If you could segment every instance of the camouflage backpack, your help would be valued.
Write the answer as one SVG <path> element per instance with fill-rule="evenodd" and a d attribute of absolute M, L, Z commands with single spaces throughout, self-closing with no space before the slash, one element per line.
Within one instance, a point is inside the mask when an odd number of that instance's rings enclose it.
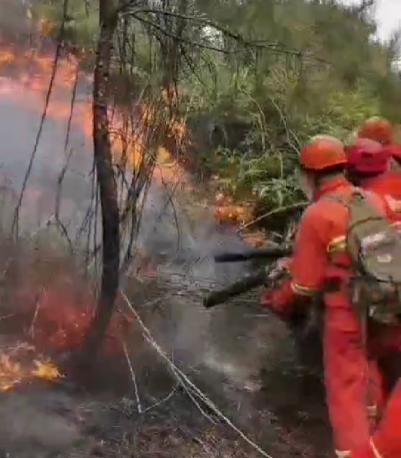
<path fill-rule="evenodd" d="M 347 227 L 346 242 L 347 252 L 350 256 L 355 275 L 351 278 L 348 286 L 351 300 L 359 315 L 382 323 L 389 324 L 401 323 L 401 238 L 398 232 L 389 222 L 386 216 L 381 214 L 368 200 L 368 194 L 356 187 L 349 197 L 334 195 L 328 197 L 341 203 L 349 209 L 349 218 Z"/>

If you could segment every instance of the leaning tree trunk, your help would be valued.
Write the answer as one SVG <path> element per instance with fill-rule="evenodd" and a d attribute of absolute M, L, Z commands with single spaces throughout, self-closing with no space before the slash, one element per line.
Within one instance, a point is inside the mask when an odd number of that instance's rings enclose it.
<path fill-rule="evenodd" d="M 97 49 L 96 64 L 94 74 L 93 103 L 93 133 L 94 155 L 100 198 L 102 214 L 102 273 L 100 294 L 94 317 L 85 337 L 82 355 L 85 362 L 92 362 L 101 345 L 112 316 L 119 285 L 120 238 L 119 231 L 119 216 L 117 186 L 112 164 L 111 144 L 109 132 L 108 107 L 109 97 L 109 77 L 114 34 L 117 24 L 117 9 L 113 0 L 99 0 L 99 11 L 100 31 Z"/>

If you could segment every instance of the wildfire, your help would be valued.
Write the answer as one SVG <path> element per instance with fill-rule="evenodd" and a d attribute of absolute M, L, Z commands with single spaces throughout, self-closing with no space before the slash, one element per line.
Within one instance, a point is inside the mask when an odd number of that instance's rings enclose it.
<path fill-rule="evenodd" d="M 0 64 L 2 68 L 0 76 L 0 94 L 19 98 L 29 109 L 42 110 L 53 70 L 54 56 L 36 50 L 22 51 L 3 43 L 0 36 Z M 128 166 L 133 170 L 138 170 L 142 165 L 147 154 L 145 150 L 147 131 L 146 126 L 150 126 L 160 110 L 142 103 L 135 117 L 139 119 L 139 126 L 132 130 L 128 139 L 122 118 L 122 112 L 110 112 L 112 150 L 115 163 Z M 79 62 L 76 57 L 69 55 L 59 60 L 47 114 L 54 118 L 69 121 L 71 107 L 71 99 L 77 75 Z M 153 178 L 160 183 L 176 184 L 181 181 L 187 190 L 193 186 L 182 164 L 185 160 L 177 160 L 177 153 L 167 145 L 160 145 L 156 152 L 156 165 Z M 237 223 L 249 222 L 253 210 L 248 206 L 235 204 L 226 199 L 216 198 L 214 215 L 217 221 L 229 221 Z M 80 130 L 88 140 L 92 136 L 92 111 L 91 94 L 84 98 L 78 96 L 74 104 L 72 120 L 74 128 Z M 174 147 L 182 151 L 186 151 L 190 143 L 185 120 L 181 118 L 173 118 L 168 121 L 167 136 L 173 139 Z M 160 96 L 167 106 L 175 96 L 174 92 L 163 90 Z M 87 83 L 86 89 L 90 89 L 90 77 L 80 74 L 80 80 Z M 16 91 L 16 83 L 21 87 Z"/>
<path fill-rule="evenodd" d="M 49 86 L 54 64 L 54 56 L 31 50 L 22 52 L 9 45 L 2 43 L 0 38 L 0 65 L 2 65 L 2 73 L 0 81 L 0 93 L 4 95 L 8 94 L 14 98 L 18 95 L 26 104 L 28 109 L 42 110 Z M 145 155 L 146 125 L 150 125 L 156 114 L 155 109 L 143 103 L 138 109 L 138 116 L 141 125 L 133 129 L 128 139 L 122 116 L 122 112 L 110 111 L 111 132 L 113 151 L 113 157 L 116 163 L 125 163 L 133 170 L 137 170 L 143 162 Z M 79 61 L 74 56 L 70 55 L 59 59 L 49 104 L 46 113 L 53 118 L 68 121 L 71 113 L 71 99 L 78 72 L 80 81 L 87 84 L 86 88 L 89 93 L 91 79 L 79 72 Z M 81 130 L 87 139 L 91 138 L 93 122 L 91 94 L 84 98 L 78 96 L 74 102 L 72 121 L 75 129 Z M 156 154 L 158 162 L 155 171 L 155 178 L 160 180 L 175 181 L 176 176 L 183 176 L 183 171 L 173 157 L 172 153 L 160 145 Z M 186 131 L 185 122 L 180 119 L 171 119 L 168 128 L 170 133 L 176 140 L 177 144 L 181 144 Z M 23 89 L 17 92 L 15 87 L 17 83 Z M 167 152 L 169 160 L 165 160 Z"/>
<path fill-rule="evenodd" d="M 88 327 L 93 316 L 91 312 L 94 298 L 88 294 L 81 293 L 63 288 L 58 285 L 56 279 L 53 287 L 42 293 L 41 297 L 34 302 L 28 300 L 40 292 L 35 290 L 34 279 L 29 279 L 25 290 L 18 292 L 17 299 L 22 301 L 32 312 L 33 317 L 31 327 L 28 331 L 26 339 L 31 345 L 27 347 L 34 351 L 35 357 L 24 354 L 24 346 L 5 351 L 0 351 L 0 392 L 11 390 L 17 385 L 23 382 L 29 382 L 35 379 L 41 379 L 53 381 L 63 378 L 63 375 L 52 361 L 41 356 L 50 348 L 57 351 L 64 351 L 75 348 L 81 344 L 85 332 Z M 114 316 L 111 323 L 105 346 L 105 352 L 113 352 L 120 348 L 118 337 L 124 331 L 126 323 L 121 321 L 120 316 Z M 113 339 L 108 338 L 113 335 Z"/>
<path fill-rule="evenodd" d="M 220 191 L 215 197 L 215 217 L 217 221 L 229 221 L 238 222 L 243 224 L 250 221 L 253 211 L 252 205 L 238 205 L 233 202 L 232 198 L 225 195 Z"/>
<path fill-rule="evenodd" d="M 34 367 L 25 366 L 18 362 L 15 362 L 8 354 L 0 354 L 0 391 L 8 391 L 12 389 L 17 385 L 23 381 L 39 378 L 49 380 L 55 380 L 62 377 L 56 366 L 52 363 L 48 361 L 44 361 L 34 360 L 33 363 Z"/>
<path fill-rule="evenodd" d="M 23 51 L 3 43 L 0 35 L 0 95 L 18 100 L 29 110 L 42 111 L 49 88 L 54 64 L 54 56 L 35 50 Z M 84 309 L 77 305 L 71 289 L 66 291 L 55 288 L 43 294 L 37 307 L 37 325 L 31 336 L 36 348 L 41 351 L 49 347 L 60 349 L 67 349 L 79 344 L 92 316 L 90 307 L 91 299 L 86 297 L 83 302 L 88 306 Z M 156 118 L 156 110 L 143 103 L 137 112 L 142 124 L 131 132 L 131 139 L 124 136 L 122 113 L 110 113 L 113 160 L 120 165 L 123 161 L 135 171 L 140 167 L 146 154 L 146 126 Z M 67 122 L 71 115 L 71 100 L 76 83 L 80 62 L 71 54 L 59 60 L 47 111 L 47 116 Z M 27 365 L 17 361 L 14 354 L 0 353 L 0 391 L 10 390 L 19 383 L 37 378 L 55 380 L 63 376 L 52 362 L 37 358 Z M 165 144 L 157 148 L 157 166 L 154 173 L 155 180 L 176 184 L 180 179 L 188 189 L 190 182 L 184 169 L 175 158 L 176 154 L 171 149 L 171 145 Z M 92 135 L 92 102 L 90 96 L 83 97 L 78 89 L 73 109 L 72 122 L 73 128 L 82 132 L 88 140 Z M 215 217 L 219 220 L 243 222 L 249 219 L 251 208 L 237 205 L 221 194 L 215 201 Z M 167 134 L 174 146 L 183 150 L 189 145 L 185 120 L 178 118 L 168 120 Z M 113 321 L 110 329 L 112 334 L 116 335 L 121 327 L 121 323 Z M 29 301 L 34 295 L 35 287 L 31 285 L 24 300 Z M 81 81 L 90 89 L 90 78 L 80 74 Z M 168 102 L 168 94 L 162 91 L 161 96 Z"/>

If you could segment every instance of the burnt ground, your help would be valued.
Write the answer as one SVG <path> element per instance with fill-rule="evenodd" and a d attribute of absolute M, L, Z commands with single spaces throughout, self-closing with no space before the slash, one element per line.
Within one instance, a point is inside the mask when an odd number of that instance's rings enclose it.
<path fill-rule="evenodd" d="M 140 415 L 127 398 L 117 399 L 107 396 L 98 396 L 96 400 L 88 393 L 76 393 L 62 385 L 38 383 L 20 387 L 16 391 L 2 394 L 0 406 L 1 419 L 0 426 L 1 456 L 24 458 L 48 457 L 146 457 L 223 456 L 221 450 L 234 456 L 253 456 L 248 453 L 237 455 L 238 439 L 223 428 L 204 421 L 185 395 L 179 393 L 162 404 Z"/>
<path fill-rule="evenodd" d="M 245 447 L 232 432 L 223 426 L 206 422 L 184 394 L 179 394 L 157 407 L 143 414 L 138 414 L 128 401 L 104 400 L 94 400 L 90 395 L 69 393 L 60 387 L 36 386 L 31 385 L 14 392 L 2 394 L 0 411 L 2 415 L 0 434 L 2 456 L 23 458 L 44 457 L 169 457 L 208 456 L 257 456 Z"/>
<path fill-rule="evenodd" d="M 94 394 L 67 383 L 48 383 L 39 381 L 34 383 L 21 385 L 13 391 L 0 394 L 0 456 L 13 458 L 98 457 L 152 457 L 157 458 L 202 457 L 254 457 L 262 455 L 246 444 L 231 427 L 220 421 L 206 405 L 201 406 L 203 414 L 182 388 L 178 388 L 172 395 L 163 398 L 162 402 L 148 396 L 140 401 L 145 411 L 139 414 L 134 396 L 117 397 L 107 392 Z M 259 397 L 259 408 L 254 404 L 255 414 L 235 423 L 249 432 L 249 425 L 260 432 L 253 437 L 272 456 L 289 457 L 324 456 L 320 453 L 315 455 L 317 435 L 321 434 L 322 425 L 314 423 L 295 410 L 290 423 L 283 422 L 283 418 L 262 406 L 272 401 L 265 398 L 262 405 Z M 315 444 L 308 444 L 305 440 L 308 436 Z M 292 423 L 298 427 L 288 427 Z"/>
<path fill-rule="evenodd" d="M 274 351 L 264 349 L 261 354 L 262 365 L 250 364 L 259 357 L 255 342 L 255 318 L 238 309 L 227 316 L 224 310 L 217 311 L 212 318 L 217 345 L 218 364 L 246 361 L 240 366 L 247 369 L 245 376 L 237 378 L 213 366 L 206 357 L 193 361 L 187 354 L 203 352 L 193 337 L 205 317 L 195 293 L 177 295 L 174 290 L 169 298 L 164 291 L 162 312 L 149 306 L 148 298 L 137 295 L 135 303 L 144 302 L 139 309 L 142 318 L 175 366 L 171 367 L 146 338 L 145 333 L 134 323 L 128 342 L 130 363 L 134 378 L 127 362 L 127 355 L 120 351 L 103 355 L 84 383 L 75 379 L 66 371 L 65 378 L 52 382 L 41 380 L 24 380 L 12 390 L 0 393 L 0 458 L 80 458 L 113 457 L 127 458 L 250 457 L 264 456 L 240 436 L 245 435 L 271 457 L 326 457 L 330 445 L 329 430 L 326 424 L 321 385 L 318 378 L 298 365 L 291 351 L 280 347 L 288 340 L 285 336 Z M 21 329 L 21 316 L 0 321 L 0 351 L 7 346 L 11 348 L 26 337 L 26 324 Z M 278 323 L 270 320 L 267 326 L 259 325 L 257 340 L 274 342 L 282 332 Z M 175 354 L 167 347 L 174 334 Z M 181 374 L 178 367 L 195 383 L 196 389 Z M 160 296 L 161 292 L 147 286 L 144 290 L 153 291 L 152 295 Z M 183 327 L 190 328 L 189 333 L 176 334 Z M 165 323 L 174 324 L 174 331 L 165 328 Z M 32 319 L 32 310 L 28 310 L 28 324 Z M 183 351 L 180 340 L 188 347 Z M 3 303 L 2 316 L 7 316 Z M 278 353 L 283 361 L 276 361 Z M 182 314 L 185 307 L 189 315 Z M 203 333 L 200 340 L 207 340 Z"/>

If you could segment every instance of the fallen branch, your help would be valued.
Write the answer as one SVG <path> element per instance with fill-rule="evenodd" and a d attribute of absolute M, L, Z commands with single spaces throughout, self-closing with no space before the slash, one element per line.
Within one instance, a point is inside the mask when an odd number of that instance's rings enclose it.
<path fill-rule="evenodd" d="M 236 232 L 237 235 L 239 233 L 260 221 L 264 219 L 270 218 L 273 216 L 291 211 L 293 211 L 305 208 L 307 204 L 306 202 L 301 202 L 289 205 L 280 207 L 270 211 L 258 217 L 246 224 L 241 226 Z"/>

